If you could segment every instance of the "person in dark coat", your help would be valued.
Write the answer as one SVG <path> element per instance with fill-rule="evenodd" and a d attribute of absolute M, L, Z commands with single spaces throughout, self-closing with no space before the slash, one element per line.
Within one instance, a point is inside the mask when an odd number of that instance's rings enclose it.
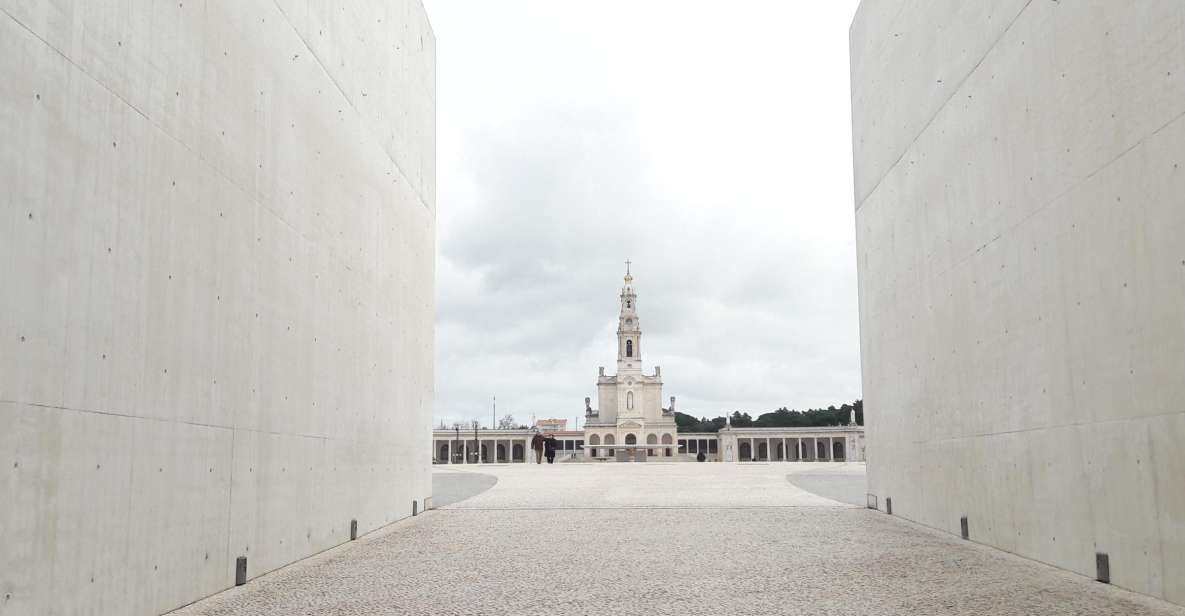
<path fill-rule="evenodd" d="M 537 464 L 541 463 L 544 447 L 544 438 L 537 431 L 531 440 L 531 447 L 535 454 Z"/>
<path fill-rule="evenodd" d="M 556 454 L 557 442 L 553 435 L 548 435 L 544 440 L 545 455 L 549 464 L 554 463 L 554 459 Z"/>

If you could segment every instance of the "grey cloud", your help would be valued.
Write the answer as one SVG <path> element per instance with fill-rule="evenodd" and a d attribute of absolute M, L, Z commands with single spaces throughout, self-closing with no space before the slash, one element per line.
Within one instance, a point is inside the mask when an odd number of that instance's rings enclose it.
<path fill-rule="evenodd" d="M 474 417 L 488 423 L 490 395 L 498 394 L 500 408 L 518 415 L 576 417 L 593 391 L 597 365 L 613 366 L 618 292 L 626 258 L 634 260 L 647 365 L 663 365 L 666 395 L 678 395 L 680 409 L 696 414 L 836 404 L 859 397 L 859 364 L 846 81 L 830 85 L 823 102 L 797 101 L 790 90 L 744 93 L 761 99 L 762 114 L 784 101 L 800 119 L 772 118 L 766 133 L 744 114 L 745 96 L 728 96 L 700 103 L 690 98 L 668 117 L 655 113 L 666 93 L 621 91 L 622 84 L 646 83 L 645 73 L 630 75 L 629 61 L 600 71 L 602 57 L 618 53 L 600 40 L 613 32 L 581 33 L 579 24 L 561 24 L 568 42 L 518 22 L 534 3 L 496 3 L 506 11 L 505 21 L 487 4 L 428 2 L 439 49 L 440 148 L 438 222 L 437 417 L 446 421 Z M 679 47 L 638 59 L 639 71 L 661 66 L 695 75 L 695 66 L 678 66 Z M 830 9 L 802 9 L 828 13 L 830 36 L 845 38 L 847 18 Z M 710 96 L 718 75 L 705 72 L 699 92 L 680 81 L 680 95 Z M 846 75 L 845 42 L 830 60 Z M 796 58 L 750 58 L 778 68 Z M 552 48 L 532 51 L 535 36 L 545 37 Z M 486 33 L 500 30 L 513 44 Z"/>

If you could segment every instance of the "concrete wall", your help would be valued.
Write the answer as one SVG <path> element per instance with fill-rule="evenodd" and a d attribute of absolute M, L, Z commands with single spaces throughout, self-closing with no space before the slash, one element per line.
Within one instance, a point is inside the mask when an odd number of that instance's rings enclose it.
<path fill-rule="evenodd" d="M 351 518 L 363 533 L 411 514 L 412 503 L 430 496 L 434 237 L 434 36 L 419 0 L 144 2 L 0 0 L 0 504 L 0 614 L 157 614 L 233 585 L 236 556 L 246 555 L 252 577 L 348 540 Z"/>
<path fill-rule="evenodd" d="M 864 1 L 851 27 L 853 119 L 863 376 L 867 421 L 870 489 L 881 499 L 892 496 L 894 513 L 956 534 L 966 514 L 973 540 L 1094 577 L 1096 552 L 1109 553 L 1112 582 L 1129 589 L 1185 604 L 1185 274 L 1185 4 L 1175 0 L 939 2 Z"/>

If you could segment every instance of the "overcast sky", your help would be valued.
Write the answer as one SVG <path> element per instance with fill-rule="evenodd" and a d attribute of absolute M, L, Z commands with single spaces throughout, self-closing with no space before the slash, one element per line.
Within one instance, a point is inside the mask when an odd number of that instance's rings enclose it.
<path fill-rule="evenodd" d="M 647 372 L 663 367 L 664 397 L 678 396 L 678 411 L 709 417 L 736 410 L 762 413 L 783 406 L 800 409 L 844 403 L 860 397 L 847 33 L 858 0 L 739 2 L 424 0 L 437 37 L 438 224 L 435 418 L 439 421 L 491 420 L 491 396 L 497 395 L 498 416 L 510 413 L 525 424 L 534 417 L 582 418 L 584 396 L 594 399 L 598 365 L 614 372 L 618 299 L 627 258 L 633 261 Z"/>

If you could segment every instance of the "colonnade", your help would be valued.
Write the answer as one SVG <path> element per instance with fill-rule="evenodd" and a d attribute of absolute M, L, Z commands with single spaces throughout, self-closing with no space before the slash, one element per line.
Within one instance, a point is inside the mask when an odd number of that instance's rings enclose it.
<path fill-rule="evenodd" d="M 737 461 L 846 461 L 848 457 L 847 446 L 847 439 L 843 437 L 737 437 Z"/>
<path fill-rule="evenodd" d="M 672 458 L 676 456 L 694 459 L 701 450 L 716 461 L 819 461 L 838 462 L 863 460 L 863 431 L 838 430 L 834 433 L 811 434 L 812 431 L 754 429 L 734 432 L 727 430 L 716 433 L 685 433 L 679 435 L 679 441 L 642 444 L 635 438 L 631 448 L 651 449 L 649 457 Z M 433 462 L 440 464 L 467 464 L 529 462 L 534 457 L 529 445 L 534 434 L 526 431 L 516 431 L 512 434 L 484 431 L 477 440 L 471 432 L 468 439 L 463 432 L 458 439 L 452 432 L 435 431 L 433 442 Z M 588 436 L 587 446 L 577 431 L 557 437 L 557 461 L 601 459 L 596 455 L 612 456 L 615 449 L 613 434 Z M 658 438 L 646 440 L 675 440 Z"/>
<path fill-rule="evenodd" d="M 439 464 L 468 464 L 520 462 L 527 462 L 530 448 L 530 440 L 525 438 L 494 438 L 480 439 L 475 443 L 474 439 L 465 439 L 463 434 L 461 439 L 433 439 L 433 461 Z"/>

